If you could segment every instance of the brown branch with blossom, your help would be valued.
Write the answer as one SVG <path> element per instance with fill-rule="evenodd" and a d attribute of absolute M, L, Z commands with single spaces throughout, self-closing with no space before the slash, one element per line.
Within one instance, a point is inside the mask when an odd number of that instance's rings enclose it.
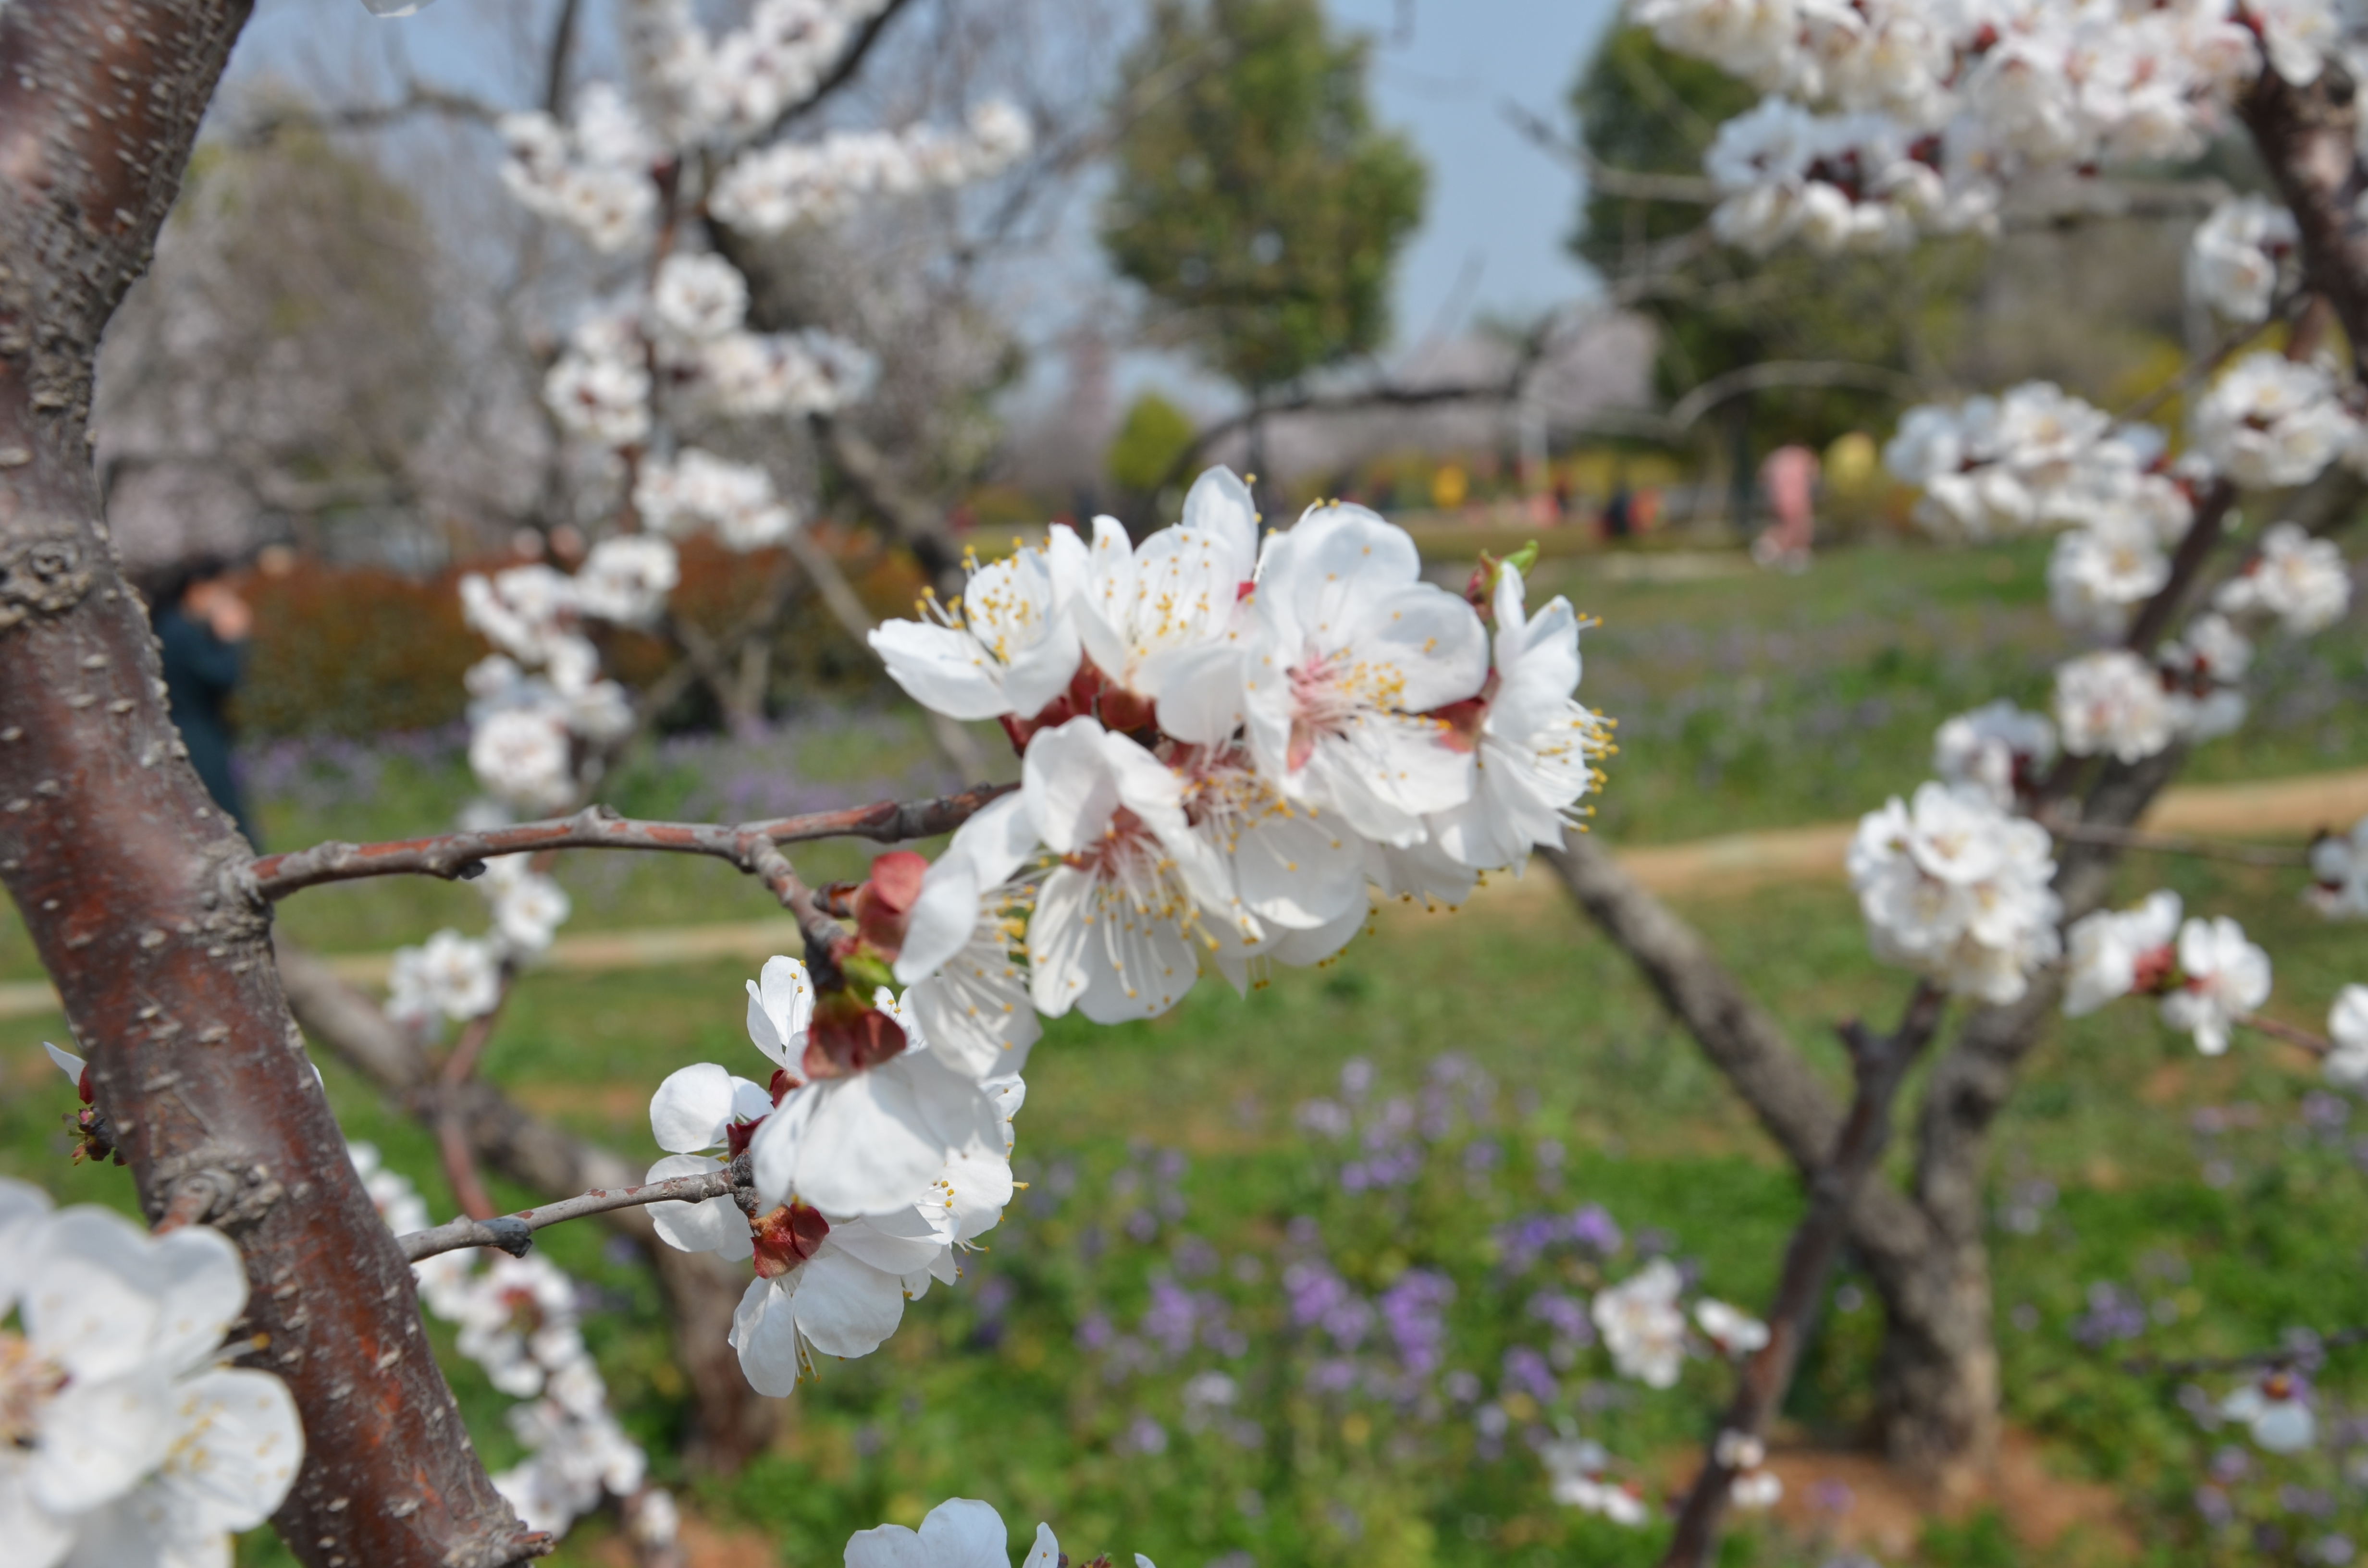
<path fill-rule="evenodd" d="M 1938 1033 L 1946 996 L 1926 982 L 1914 991 L 1900 1025 L 1890 1034 L 1877 1039 L 1854 1019 L 1839 1026 L 1856 1080 L 1853 1102 L 1830 1153 L 1810 1182 L 1810 1206 L 1788 1246 L 1777 1292 L 1768 1318 L 1768 1340 L 1743 1366 L 1736 1393 L 1705 1452 L 1702 1470 L 1685 1501 L 1662 1568 L 1701 1568 L 1714 1554 L 1720 1524 L 1745 1452 L 1764 1445 L 1768 1428 L 1792 1382 L 1799 1359 L 1824 1301 L 1827 1284 L 1849 1231 L 1850 1211 L 1889 1143 L 1894 1102 L 1911 1065 Z"/>
<path fill-rule="evenodd" d="M 530 1248 L 533 1233 L 569 1221 L 666 1201 L 698 1202 L 720 1197 L 734 1196 L 749 1188 L 751 1180 L 745 1154 L 729 1168 L 620 1188 L 595 1188 L 572 1198 L 491 1218 L 461 1217 L 444 1224 L 397 1238 L 408 1260 L 415 1263 L 447 1252 L 489 1246 L 522 1257 Z"/>

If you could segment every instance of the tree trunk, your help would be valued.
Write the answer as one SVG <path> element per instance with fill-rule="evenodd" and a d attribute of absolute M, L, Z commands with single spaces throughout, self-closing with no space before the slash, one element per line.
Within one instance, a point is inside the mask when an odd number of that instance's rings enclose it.
<path fill-rule="evenodd" d="M 1995 1461 L 1999 1424 L 1999 1377 L 1992 1319 L 1992 1297 L 1987 1249 L 1977 1237 L 1968 1244 L 1941 1244 L 1918 1263 L 1913 1288 L 1889 1301 L 1885 1335 L 1877 1369 L 1877 1410 L 1886 1454 L 1896 1467 L 1934 1487 L 1943 1500 L 1958 1500 L 1977 1491 Z"/>
<path fill-rule="evenodd" d="M 496 1568 L 544 1551 L 490 1485 L 422 1334 L 410 1270 L 360 1187 L 288 1012 L 269 949 L 268 911 L 246 871 L 250 851 L 202 791 L 164 708 L 154 641 L 101 524 L 86 427 L 96 348 L 107 321 L 149 256 L 214 85 L 248 9 L 242 0 L 12 0 L 0 18 L 0 868 L 88 1059 L 97 1108 L 111 1125 L 152 1220 L 166 1210 L 218 1224 L 238 1242 L 251 1280 L 247 1314 L 234 1331 L 292 1391 L 306 1436 L 305 1463 L 275 1523 L 301 1562 L 322 1568 Z"/>

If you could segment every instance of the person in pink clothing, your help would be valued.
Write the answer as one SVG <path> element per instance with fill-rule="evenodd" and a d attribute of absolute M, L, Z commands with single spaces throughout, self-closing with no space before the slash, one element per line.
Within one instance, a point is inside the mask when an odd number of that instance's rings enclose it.
<path fill-rule="evenodd" d="M 1820 468 L 1817 455 L 1807 447 L 1791 443 L 1770 453 L 1761 465 L 1758 480 L 1776 521 L 1754 540 L 1751 552 L 1759 564 L 1790 571 L 1804 571 L 1810 562 L 1814 524 L 1813 496 Z"/>

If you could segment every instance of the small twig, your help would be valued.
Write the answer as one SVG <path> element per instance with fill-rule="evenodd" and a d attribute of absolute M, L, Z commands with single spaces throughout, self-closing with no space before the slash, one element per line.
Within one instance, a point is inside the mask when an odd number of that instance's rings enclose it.
<path fill-rule="evenodd" d="M 233 1198 L 238 1184 L 225 1173 L 210 1169 L 192 1173 L 177 1181 L 171 1189 L 164 1213 L 153 1228 L 154 1234 L 164 1234 L 188 1225 L 202 1223 Z"/>
<path fill-rule="evenodd" d="M 570 1199 L 491 1219 L 462 1218 L 399 1238 L 408 1260 L 415 1263 L 444 1253 L 472 1247 L 494 1247 L 521 1257 L 529 1249 L 533 1233 L 555 1224 L 618 1210 L 666 1201 L 697 1202 L 732 1195 L 749 1181 L 745 1157 L 729 1168 L 629 1187 L 593 1190 Z"/>
<path fill-rule="evenodd" d="M 2324 1351 L 2368 1343 L 2368 1327 L 2355 1327 L 2313 1337 L 2306 1343 L 2287 1346 L 2279 1349 L 2226 1356 L 2169 1360 L 2153 1357 L 2130 1358 L 2121 1363 L 2121 1370 L 2135 1375 L 2186 1376 L 2203 1373 L 2291 1367 L 2305 1361 L 2316 1361 Z"/>
<path fill-rule="evenodd" d="M 1849 1213 L 1890 1141 L 1892 1106 L 1909 1067 L 1938 1032 L 1946 995 L 1928 983 L 1919 983 L 1896 1029 L 1887 1037 L 1873 1037 L 1854 1019 L 1839 1027 L 1857 1082 L 1852 1105 L 1829 1157 L 1811 1180 L 1810 1209 L 1793 1234 L 1768 1322 L 1769 1340 L 1742 1368 L 1734 1397 L 1705 1452 L 1702 1470 L 1684 1503 L 1671 1543 L 1662 1560 L 1662 1568 L 1700 1568 L 1713 1557 L 1736 1469 L 1723 1453 L 1718 1437 L 1730 1432 L 1761 1443 L 1793 1379 L 1848 1229 Z"/>
<path fill-rule="evenodd" d="M 2307 866 L 2310 858 L 2306 847 L 2249 845 L 2176 835 L 2157 834 L 2107 824 L 2064 822 L 2051 817 L 2042 823 L 2058 841 L 2101 845 L 2116 848 L 2229 861 L 2240 864 L 2267 867 Z"/>
<path fill-rule="evenodd" d="M 2324 1058 L 2333 1052 L 2333 1044 L 2326 1036 L 2301 1027 L 2257 1014 L 2247 1014 L 2231 1020 L 2236 1024 L 2296 1047 L 2318 1058 Z"/>
<path fill-rule="evenodd" d="M 894 801 L 732 826 L 627 819 L 602 806 L 590 806 L 572 816 L 496 828 L 360 846 L 337 841 L 256 859 L 251 869 L 259 894 L 269 901 L 324 883 L 392 875 L 423 875 L 455 881 L 474 877 L 490 858 L 546 850 L 591 848 L 694 854 L 722 858 L 752 874 L 758 873 L 757 847 L 839 837 L 897 843 L 949 833 L 1015 786 L 982 784 L 955 795 L 911 802 Z"/>

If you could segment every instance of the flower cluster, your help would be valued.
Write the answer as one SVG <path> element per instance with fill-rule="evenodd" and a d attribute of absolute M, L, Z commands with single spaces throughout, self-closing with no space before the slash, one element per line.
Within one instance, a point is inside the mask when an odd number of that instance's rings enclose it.
<path fill-rule="evenodd" d="M 950 1499 L 930 1510 L 917 1529 L 890 1523 L 858 1532 L 848 1541 L 844 1555 L 845 1568 L 1005 1568 L 1008 1562 L 1008 1536 L 999 1513 L 988 1503 L 968 1499 Z M 1033 1543 L 1020 1568 L 1059 1568 L 1067 1562 L 1050 1526 L 1040 1522 Z M 1133 1559 L 1134 1568 L 1155 1568 L 1151 1559 L 1138 1552 Z M 1093 1560 L 1106 1567 L 1111 1560 L 1106 1555 Z"/>
<path fill-rule="evenodd" d="M 435 1316 L 458 1326 L 457 1349 L 482 1368 L 495 1389 L 521 1402 L 507 1411 L 507 1421 L 530 1457 L 492 1480 L 529 1528 L 563 1537 L 576 1518 L 598 1508 L 607 1497 L 639 1498 L 635 1526 L 646 1534 L 673 1517 L 671 1498 L 643 1489 L 647 1458 L 608 1411 L 606 1387 L 581 1337 L 577 1285 L 539 1253 L 520 1258 L 456 1250 L 415 1264 L 421 1302 Z M 383 1164 L 374 1145 L 354 1142 L 347 1153 L 382 1221 L 398 1236 L 429 1228 L 430 1213 L 410 1181 Z"/>
<path fill-rule="evenodd" d="M 567 894 L 552 878 L 531 869 L 530 856 L 516 855 L 490 858 L 475 883 L 487 900 L 494 925 L 488 936 L 471 938 L 450 927 L 437 932 L 421 947 L 399 949 L 393 959 L 385 1011 L 391 1019 L 417 1034 L 433 1035 L 446 1019 L 461 1022 L 490 1013 L 501 1000 L 505 971 L 545 951 L 572 909 Z"/>
<path fill-rule="evenodd" d="M 2011 1003 L 2025 992 L 2032 973 L 2058 956 L 2060 902 L 2050 885 L 2055 869 L 2047 832 L 2034 823 L 2011 815 L 1980 787 L 1927 782 L 1907 803 L 1896 799 L 1861 819 L 1849 853 L 1848 868 L 1877 958 L 1907 967 L 1951 991 L 1993 1004 Z"/>
<path fill-rule="evenodd" d="M 22 1331 L 0 1330 L 0 1516 L 7 1519 L 9 1562 L 41 1568 L 70 1562 L 141 1568 L 229 1561 L 231 1534 L 260 1525 L 286 1498 L 305 1451 L 294 1400 L 276 1376 L 227 1364 L 245 1345 L 225 1346 L 222 1336 L 245 1309 L 249 1283 L 237 1248 L 219 1232 L 197 1225 L 154 1236 L 123 1216 L 90 1206 L 54 1210 L 39 1188 L 0 1177 L 0 1322 L 14 1312 Z"/>
<path fill-rule="evenodd" d="M 2036 790 L 2041 772 L 2053 760 L 2058 745 L 2055 727 L 2046 717 L 2022 710 L 2004 699 L 1946 721 L 1935 733 L 1933 770 L 1945 784 L 1979 792 L 2002 811 L 2010 811 Z"/>
<path fill-rule="evenodd" d="M 603 540 L 573 576 L 539 562 L 462 578 L 460 585 L 465 619 L 496 650 L 469 671 L 472 769 L 488 793 L 504 806 L 540 814 L 561 811 L 576 801 L 586 771 L 597 773 L 597 752 L 631 733 L 634 721 L 631 699 L 618 682 L 599 677 L 598 651 L 584 631 L 586 621 L 607 619 L 624 626 L 645 624 L 656 615 L 679 574 L 674 549 L 663 540 L 635 536 Z"/>
<path fill-rule="evenodd" d="M 1824 244 L 1841 235 L 1961 228 L 1993 215 L 2011 185 L 2051 203 L 2079 203 L 2089 176 L 2112 165 L 2188 159 L 2199 153 L 2237 95 L 2266 68 L 2299 85 L 2317 79 L 2328 53 L 2341 43 L 2341 8 L 2332 0 L 2205 0 L 2200 4 L 2140 7 L 2105 0 L 2010 0 L 2006 4 L 1936 7 L 1911 0 L 1632 0 L 1631 14 L 1670 49 L 1699 57 L 1779 97 L 1744 119 L 1764 122 L 1754 137 L 1786 150 L 1760 160 L 1761 189 L 1728 198 L 1747 210 L 1784 204 L 1760 193 L 1800 186 L 1804 159 L 1820 153 L 1844 170 L 1819 200 L 1827 212 L 1788 229 Z M 1808 119 L 1789 100 L 1834 103 L 1845 117 L 1829 122 L 1830 152 L 1805 130 L 1778 122 Z M 1727 227 L 1772 244 L 1775 227 L 1730 221 Z M 1725 136 L 1710 156 L 1714 179 L 1734 160 Z"/>
<path fill-rule="evenodd" d="M 819 996 L 803 962 L 776 957 L 748 986 L 747 1030 L 773 1068 L 763 1086 L 709 1062 L 684 1068 L 666 1078 L 651 1103 L 652 1132 L 667 1155 L 651 1167 L 650 1181 L 723 1169 L 746 1155 L 759 1201 L 744 1210 L 733 1197 L 655 1205 L 652 1219 L 668 1245 L 753 1261 L 754 1276 L 735 1313 L 733 1341 L 751 1385 L 767 1395 L 787 1395 L 813 1369 L 812 1351 L 842 1358 L 869 1354 L 898 1326 L 905 1301 L 958 1276 L 955 1256 L 997 1221 L 1011 1195 L 1011 1120 L 1024 1100 L 1025 1042 L 984 1055 L 927 1034 L 914 996 L 878 987 L 869 1006 L 843 989 Z M 918 856 L 885 855 L 860 893 L 861 930 L 837 960 L 851 971 L 881 969 L 895 957 L 920 878 Z"/>
<path fill-rule="evenodd" d="M 2264 529 L 2258 550 L 2240 573 L 2222 586 L 2213 600 L 2216 608 L 2231 617 L 2250 615 L 2272 620 L 2289 636 L 2307 636 L 2334 624 L 2349 611 L 2351 589 L 2351 574 L 2339 547 L 2331 540 L 2312 537 L 2295 523 L 2281 521 Z"/>
<path fill-rule="evenodd" d="M 2261 198 L 2249 195 L 2222 202 L 2197 229 L 2191 241 L 2186 274 L 2191 295 L 2232 322 L 2258 323 L 2267 320 L 2283 276 L 2297 258 L 2298 230 L 2291 212 Z"/>
<path fill-rule="evenodd" d="M 1782 97 L 1770 97 L 1754 109 L 1723 123 L 1705 158 L 1705 171 L 1724 198 L 1711 215 L 1712 231 L 1722 240 L 1763 256 L 1795 238 L 1826 255 L 1848 249 L 1900 249 L 1913 244 L 1921 229 L 1960 229 L 1977 225 L 1995 216 L 1988 201 L 1952 201 L 1939 171 L 1928 161 L 1936 144 L 1917 139 L 1896 120 L 1880 113 L 1818 116 Z"/>
<path fill-rule="evenodd" d="M 1976 396 L 1953 406 L 1926 404 L 1908 409 L 1884 453 L 1885 464 L 1902 481 L 1924 489 L 1915 517 L 1935 535 L 1980 541 L 2045 528 L 2071 528 L 2174 544 L 2192 520 L 2192 503 L 2188 485 L 2168 467 L 2162 434 L 2144 426 L 2115 426 L 2108 415 L 2047 381 L 2020 383 L 1998 397 Z"/>
<path fill-rule="evenodd" d="M 1557 844 L 1609 748 L 1607 722 L 1577 703 L 1579 620 L 1561 598 L 1531 614 L 1517 562 L 1485 564 L 1465 598 L 1426 583 L 1408 536 L 1361 507 L 1319 505 L 1261 551 L 1247 488 L 1220 468 L 1195 483 L 1179 522 L 1135 546 L 1114 520 L 1098 519 L 1092 547 L 1056 524 L 1044 543 L 973 571 L 967 596 L 953 610 L 883 626 L 871 638 L 893 676 L 918 701 L 953 719 L 999 719 L 1022 752 L 1022 788 L 967 824 L 922 883 L 897 975 L 916 988 L 936 981 L 949 995 L 940 1017 L 985 1052 L 1022 1006 L 1053 1017 L 1076 1008 L 1099 1023 L 1158 1015 L 1178 1003 L 1207 968 L 1242 987 L 1258 961 L 1311 964 L 1338 952 L 1369 915 L 1371 892 L 1462 903 L 1484 869 L 1522 866 L 1532 846 Z M 1025 906 L 1025 981 L 1012 963 L 1015 911 Z"/>
<path fill-rule="evenodd" d="M 2349 455 L 2361 440 L 2361 424 L 2346 403 L 2335 374 L 2328 365 L 2266 351 L 2250 354 L 2237 361 L 2196 401 L 2189 424 L 2194 451 L 2215 471 L 2246 488 L 2282 488 L 2310 483 L 2338 459 Z"/>
<path fill-rule="evenodd" d="M 2264 950 L 2248 941 L 2237 923 L 2226 917 L 2181 920 L 2181 903 L 2176 892 L 2157 892 L 2134 909 L 2097 911 L 2074 923 L 2068 931 L 2065 1012 L 2080 1017 L 2126 994 L 2158 995 L 2165 1025 L 2192 1035 L 2203 1054 L 2218 1056 L 2226 1051 L 2232 1026 L 2252 1015 L 2267 999 L 2271 989 L 2271 963 Z"/>
<path fill-rule="evenodd" d="M 743 157 L 717 182 L 710 208 L 726 224 L 747 233 L 769 235 L 800 222 L 826 222 L 843 215 L 860 198 L 902 194 L 966 184 L 1000 171 L 1027 151 L 1031 139 L 1026 119 L 1008 104 L 995 100 L 980 107 L 962 134 L 920 126 L 898 132 L 837 132 L 814 143 L 784 142 Z"/>

